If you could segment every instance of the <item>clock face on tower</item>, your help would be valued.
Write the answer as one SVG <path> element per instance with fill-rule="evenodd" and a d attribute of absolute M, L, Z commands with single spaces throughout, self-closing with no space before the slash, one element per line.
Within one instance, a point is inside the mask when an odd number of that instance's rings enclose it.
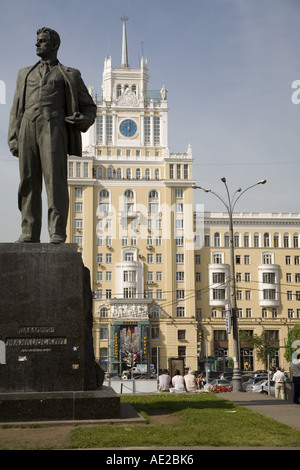
<path fill-rule="evenodd" d="M 131 119 L 126 119 L 122 121 L 120 125 L 120 132 L 123 136 L 128 137 L 132 137 L 136 134 L 137 130 L 137 126 L 136 122 Z"/>

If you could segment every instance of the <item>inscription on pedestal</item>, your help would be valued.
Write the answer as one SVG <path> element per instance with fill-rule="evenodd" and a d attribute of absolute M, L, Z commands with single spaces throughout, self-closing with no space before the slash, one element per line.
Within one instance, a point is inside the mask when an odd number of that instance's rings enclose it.
<path fill-rule="evenodd" d="M 0 392 L 19 391 L 32 391 L 36 392 L 70 390 L 86 390 L 86 369 L 92 370 L 91 377 L 95 368 L 92 345 L 87 343 L 87 338 L 92 342 L 91 325 L 91 295 L 89 278 L 82 262 L 81 254 L 77 252 L 76 246 L 65 244 L 59 248 L 37 244 L 29 247 L 16 244 L 0 244 Z M 87 388 L 93 390 L 93 385 Z"/>

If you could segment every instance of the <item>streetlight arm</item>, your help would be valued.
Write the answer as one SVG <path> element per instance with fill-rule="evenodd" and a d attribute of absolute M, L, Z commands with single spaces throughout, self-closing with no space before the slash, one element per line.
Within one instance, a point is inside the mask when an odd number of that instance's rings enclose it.
<path fill-rule="evenodd" d="M 260 184 L 265 184 L 266 182 L 266 180 L 262 180 L 250 186 L 241 192 L 240 193 L 239 195 L 233 203 L 232 208 L 232 212 L 236 204 L 240 198 L 245 192 L 254 187 Z"/>
<path fill-rule="evenodd" d="M 206 189 L 199 186 L 193 186 L 194 189 L 199 189 L 203 190 L 203 191 L 208 193 L 208 192 L 216 196 L 225 206 L 228 212 L 229 212 L 229 207 L 228 205 L 222 197 L 210 189 Z"/>

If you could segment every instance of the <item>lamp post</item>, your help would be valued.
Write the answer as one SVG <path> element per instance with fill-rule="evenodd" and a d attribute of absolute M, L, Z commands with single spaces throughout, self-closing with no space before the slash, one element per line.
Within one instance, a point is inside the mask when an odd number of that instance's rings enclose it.
<path fill-rule="evenodd" d="M 199 186 L 193 186 L 194 189 L 200 189 L 206 192 L 212 193 L 214 195 L 223 203 L 226 208 L 228 214 L 229 220 L 230 255 L 230 265 L 231 305 L 233 350 L 233 359 L 234 363 L 232 383 L 233 381 L 233 391 L 235 392 L 242 391 L 241 375 L 239 354 L 238 335 L 237 315 L 236 289 L 235 269 L 234 250 L 233 218 L 233 211 L 237 202 L 244 193 L 255 186 L 266 183 L 266 180 L 261 180 L 243 190 L 239 187 L 231 197 L 225 177 L 222 177 L 221 180 L 224 184 L 226 189 L 227 200 L 226 200 L 218 194 L 211 190 L 203 188 Z"/>

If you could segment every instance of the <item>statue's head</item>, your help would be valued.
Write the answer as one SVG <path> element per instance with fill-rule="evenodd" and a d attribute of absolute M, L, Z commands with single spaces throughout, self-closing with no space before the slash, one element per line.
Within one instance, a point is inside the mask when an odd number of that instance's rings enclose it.
<path fill-rule="evenodd" d="M 42 27 L 37 32 L 36 52 L 38 56 L 45 60 L 53 59 L 57 57 L 57 52 L 60 46 L 60 38 L 57 32 L 47 27 Z"/>

